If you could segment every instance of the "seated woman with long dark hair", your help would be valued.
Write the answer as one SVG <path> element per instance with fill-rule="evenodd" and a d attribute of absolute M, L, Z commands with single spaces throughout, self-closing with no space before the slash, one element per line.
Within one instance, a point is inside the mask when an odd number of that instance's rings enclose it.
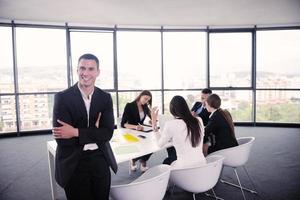
<path fill-rule="evenodd" d="M 216 94 L 211 94 L 207 99 L 206 104 L 206 108 L 211 114 L 208 123 L 205 128 L 205 133 L 203 149 L 205 155 L 223 149 L 238 146 L 238 143 L 235 136 L 233 120 L 229 112 L 220 108 L 221 104 L 221 98 Z"/>
<path fill-rule="evenodd" d="M 146 117 L 147 116 L 151 118 L 151 113 L 150 109 L 152 105 L 152 95 L 150 91 L 146 90 L 144 90 L 137 96 L 135 100 L 131 102 L 126 104 L 123 114 L 121 123 L 121 127 L 125 128 L 134 129 L 140 131 L 144 130 L 143 129 L 142 123 L 143 124 Z M 143 172 L 147 170 L 148 168 L 146 165 L 147 160 L 150 158 L 151 154 L 147 154 L 147 155 L 137 158 L 133 159 L 131 162 L 131 170 L 136 172 L 137 168 L 136 161 L 140 161 L 141 165 L 140 166 L 140 170 Z"/>
<path fill-rule="evenodd" d="M 170 103 L 170 112 L 174 117 L 174 119 L 166 122 L 162 131 L 157 133 L 158 137 L 158 145 L 162 147 L 163 146 L 170 141 L 171 141 L 176 150 L 177 156 L 177 160 L 171 164 L 172 168 L 180 168 L 196 166 L 206 163 L 206 160 L 203 154 L 202 149 L 204 133 L 202 119 L 198 117 L 194 117 L 191 113 L 186 102 L 184 98 L 180 96 L 174 96 Z"/>

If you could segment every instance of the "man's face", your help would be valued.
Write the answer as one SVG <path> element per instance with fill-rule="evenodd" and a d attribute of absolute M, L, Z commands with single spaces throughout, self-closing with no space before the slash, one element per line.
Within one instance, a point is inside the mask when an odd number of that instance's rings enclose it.
<path fill-rule="evenodd" d="M 79 84 L 84 87 L 88 87 L 96 85 L 95 84 L 96 78 L 97 78 L 101 70 L 97 69 L 97 64 L 95 60 L 85 59 L 81 59 L 78 64 L 77 72 L 79 80 Z"/>
<path fill-rule="evenodd" d="M 201 101 L 204 105 L 205 106 L 206 106 L 206 102 L 209 95 L 210 94 L 201 93 Z"/>

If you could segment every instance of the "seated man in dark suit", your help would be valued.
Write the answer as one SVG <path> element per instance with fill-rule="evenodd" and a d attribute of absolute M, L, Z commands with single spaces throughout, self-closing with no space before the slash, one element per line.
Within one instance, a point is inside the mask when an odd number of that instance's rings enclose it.
<path fill-rule="evenodd" d="M 205 106 L 205 102 L 206 102 L 209 95 L 213 93 L 212 92 L 210 89 L 206 88 L 201 91 L 201 102 L 195 102 L 191 110 L 193 115 L 201 117 L 201 118 L 203 122 L 204 126 L 206 126 L 208 122 L 210 113 L 207 110 Z"/>

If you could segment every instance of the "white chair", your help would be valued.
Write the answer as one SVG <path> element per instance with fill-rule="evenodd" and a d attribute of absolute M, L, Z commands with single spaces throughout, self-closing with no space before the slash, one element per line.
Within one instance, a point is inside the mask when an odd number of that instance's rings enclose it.
<path fill-rule="evenodd" d="M 148 170 L 138 178 L 129 184 L 121 185 L 117 185 L 111 186 L 110 195 L 114 200 L 142 200 L 140 199 L 147 200 L 162 200 L 165 194 L 167 187 L 170 175 L 170 169 L 171 169 L 169 165 L 163 165 L 163 164 L 151 168 Z"/>
<path fill-rule="evenodd" d="M 257 194 L 257 192 L 253 190 L 251 190 L 247 188 L 242 187 L 236 168 L 240 166 L 244 166 L 245 164 L 248 160 L 251 150 L 253 144 L 255 139 L 254 137 L 240 137 L 242 138 L 237 138 L 237 139 L 239 146 L 229 148 L 221 150 L 211 153 L 208 157 L 212 156 L 219 155 L 223 156 L 225 158 L 223 162 L 224 166 L 232 167 L 233 168 L 239 185 L 234 184 L 223 180 L 221 178 L 221 182 L 240 188 L 243 196 L 244 200 L 246 200 L 244 192 L 244 190 L 253 193 Z M 251 181 L 250 177 L 249 178 Z"/>
<path fill-rule="evenodd" d="M 196 199 L 194 194 L 205 192 L 211 189 L 212 189 L 215 198 L 218 199 L 222 199 L 217 197 L 213 189 L 217 182 L 221 173 L 223 160 L 224 158 L 221 156 L 211 156 L 207 158 L 206 159 L 207 163 L 197 167 L 188 168 L 180 169 L 175 169 L 171 171 L 170 180 L 170 182 L 179 187 L 185 190 L 193 193 L 193 196 L 194 200 Z"/>

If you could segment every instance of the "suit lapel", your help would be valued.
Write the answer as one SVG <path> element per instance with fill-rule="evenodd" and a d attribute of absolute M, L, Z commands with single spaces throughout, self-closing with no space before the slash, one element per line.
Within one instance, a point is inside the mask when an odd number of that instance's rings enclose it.
<path fill-rule="evenodd" d="M 140 118 L 138 106 L 136 100 L 134 103 L 134 112 L 136 116 L 135 116 L 137 120 L 138 118 L 138 121 L 141 121 Z"/>
<path fill-rule="evenodd" d="M 76 98 L 74 102 L 75 102 L 77 109 L 78 107 L 79 113 L 82 116 L 84 116 L 83 119 L 82 125 L 83 123 L 86 127 L 88 122 L 87 117 L 87 113 L 86 108 L 79 89 L 77 84 L 76 83 L 73 87 L 75 95 L 75 99 Z"/>
<path fill-rule="evenodd" d="M 95 108 L 97 108 L 97 104 L 101 103 L 99 101 L 99 94 L 97 90 L 96 89 L 95 87 L 94 92 L 94 94 L 93 92 L 90 108 L 89 117 L 90 121 L 89 119 L 90 124 L 88 125 L 93 126 L 92 123 L 93 125 L 96 121 L 98 117 L 99 113 L 98 109 Z"/>

